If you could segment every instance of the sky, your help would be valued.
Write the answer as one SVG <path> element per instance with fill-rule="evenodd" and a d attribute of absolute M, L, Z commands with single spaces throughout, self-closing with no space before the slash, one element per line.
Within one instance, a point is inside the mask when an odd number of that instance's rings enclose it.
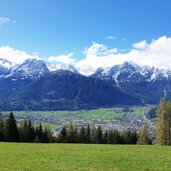
<path fill-rule="evenodd" d="M 17 64 L 28 58 L 35 58 L 42 59 L 51 64 L 59 63 L 72 64 L 83 72 L 88 66 L 94 70 L 102 66 L 107 66 L 111 67 L 112 65 L 119 64 L 125 61 L 132 61 L 141 65 L 149 65 L 168 69 L 171 68 L 171 1 L 169 0 L 83 0 L 11 0 L 0 0 L 0 58 L 5 58 Z"/>

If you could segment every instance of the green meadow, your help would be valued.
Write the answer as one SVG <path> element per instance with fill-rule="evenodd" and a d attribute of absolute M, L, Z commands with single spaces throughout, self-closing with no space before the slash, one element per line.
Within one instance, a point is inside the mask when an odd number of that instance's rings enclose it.
<path fill-rule="evenodd" d="M 23 115 L 27 114 L 31 115 L 35 115 L 50 116 L 58 118 L 67 118 L 86 119 L 91 119 L 110 120 L 118 120 L 123 119 L 123 118 L 128 112 L 133 115 L 138 116 L 142 116 L 147 113 L 149 113 L 147 112 L 155 106 L 150 105 L 152 106 L 146 106 L 140 107 L 142 106 L 137 106 L 129 107 L 129 110 L 131 111 L 124 111 L 125 108 L 123 107 L 105 108 L 91 110 L 87 110 L 69 111 L 14 111 L 14 114 Z M 10 112 L 5 112 L 8 113 Z"/>
<path fill-rule="evenodd" d="M 80 170 L 103 171 L 123 171 L 136 171 L 147 170 L 151 171 L 164 170 L 168 171 L 171 170 L 171 147 L 163 146 L 149 146 L 127 145 L 95 145 L 73 144 L 40 144 L 18 143 L 0 143 L 0 170 L 3 171 L 61 171 L 75 171 Z"/>

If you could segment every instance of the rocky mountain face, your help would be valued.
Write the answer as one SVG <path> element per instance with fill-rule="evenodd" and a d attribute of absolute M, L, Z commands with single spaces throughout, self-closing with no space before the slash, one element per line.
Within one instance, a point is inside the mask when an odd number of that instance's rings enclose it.
<path fill-rule="evenodd" d="M 68 110 L 85 109 L 89 109 L 103 107 L 107 107 L 117 105 L 131 105 L 140 104 L 140 100 L 130 95 L 127 95 L 119 90 L 100 79 L 96 78 L 86 77 L 80 74 L 76 69 L 72 67 L 64 68 L 57 68 L 57 70 L 49 71 L 49 70 L 44 62 L 40 60 L 28 59 L 23 64 L 16 66 L 10 67 L 6 73 L 1 74 L 0 83 L 0 108 L 3 110 Z"/>
<path fill-rule="evenodd" d="M 121 65 L 117 65 L 112 67 L 113 68 L 100 68 L 93 74 L 89 77 L 96 78 L 98 78 L 102 80 L 108 84 L 109 85 L 116 88 L 124 93 L 140 99 L 141 102 L 145 104 L 150 103 L 155 104 L 153 103 L 158 103 L 161 97 L 166 96 L 171 99 L 171 71 L 167 70 L 163 70 L 152 67 L 145 66 L 141 67 L 133 63 L 129 62 L 126 62 Z"/>
<path fill-rule="evenodd" d="M 11 70 L 12 65 L 8 60 L 4 59 L 1 58 L 0 61 L 0 77 L 2 77 L 9 74 Z"/>
<path fill-rule="evenodd" d="M 142 67 L 130 62 L 126 62 L 121 65 L 117 65 L 110 68 L 99 68 L 95 73 L 88 77 L 81 75 L 75 67 L 71 65 L 54 65 L 50 71 L 43 60 L 29 59 L 20 64 L 21 65 L 14 66 L 8 61 L 0 58 L 0 109 L 3 110 L 66 110 L 89 109 L 103 107 L 109 107 L 119 105 L 128 105 L 151 104 L 158 103 L 161 97 L 165 95 L 169 98 L 171 98 L 171 71 L 158 69 L 153 67 L 148 67 L 146 66 Z"/>

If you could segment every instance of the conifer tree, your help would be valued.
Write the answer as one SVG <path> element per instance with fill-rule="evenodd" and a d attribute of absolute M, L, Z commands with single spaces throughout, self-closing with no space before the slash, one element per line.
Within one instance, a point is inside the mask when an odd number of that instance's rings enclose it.
<path fill-rule="evenodd" d="M 136 130 L 132 130 L 128 129 L 129 130 L 126 130 L 124 135 L 125 137 L 125 144 L 137 144 L 137 139 L 138 139 L 137 135 Z"/>
<path fill-rule="evenodd" d="M 118 144 L 120 137 L 119 133 L 117 129 L 116 129 L 113 131 L 114 135 L 114 144 Z"/>
<path fill-rule="evenodd" d="M 20 123 L 19 129 L 20 139 L 21 142 L 29 142 L 29 137 L 30 139 L 29 134 L 29 128 L 28 124 L 26 120 L 24 120 L 24 121 Z"/>
<path fill-rule="evenodd" d="M 58 137 L 58 142 L 61 143 L 67 143 L 67 131 L 66 127 L 63 127 Z"/>
<path fill-rule="evenodd" d="M 75 128 L 73 124 L 71 123 L 69 126 L 67 133 L 68 133 L 67 136 L 68 142 L 70 143 L 74 143 L 76 139 Z"/>
<path fill-rule="evenodd" d="M 88 123 L 86 131 L 86 143 L 91 143 L 91 134 L 90 125 Z"/>
<path fill-rule="evenodd" d="M 81 128 L 79 132 L 79 142 L 82 143 L 86 143 L 86 131 L 84 127 L 85 126 L 81 126 Z"/>
<path fill-rule="evenodd" d="M 138 138 L 138 136 L 136 130 L 135 129 L 131 131 L 131 139 L 130 144 L 137 144 Z"/>
<path fill-rule="evenodd" d="M 161 101 L 157 111 L 157 126 L 156 130 L 157 144 L 162 145 L 170 145 L 171 143 L 171 104 L 169 101 L 168 103 L 165 96 Z"/>
<path fill-rule="evenodd" d="M 29 133 L 29 142 L 33 142 L 35 138 L 35 130 L 33 125 L 32 124 L 31 120 L 29 119 L 28 123 Z"/>
<path fill-rule="evenodd" d="M 0 141 L 4 141 L 5 140 L 4 133 L 5 129 L 5 125 L 3 117 L 1 111 L 0 114 Z"/>
<path fill-rule="evenodd" d="M 97 136 L 96 134 L 97 140 L 97 142 L 95 143 L 102 144 L 103 143 L 103 139 L 102 130 L 100 126 L 98 126 L 97 129 L 97 134 L 96 132 Z"/>
<path fill-rule="evenodd" d="M 5 131 L 5 136 L 7 141 L 12 142 L 18 142 L 19 140 L 19 135 L 18 128 L 16 122 L 16 121 L 12 112 L 11 112 L 8 119 L 6 120 Z"/>
<path fill-rule="evenodd" d="M 106 144 L 108 143 L 108 131 L 105 131 L 104 135 L 103 133 L 103 143 Z"/>
<path fill-rule="evenodd" d="M 48 132 L 46 126 L 44 130 L 42 133 L 42 141 L 41 139 L 42 143 L 49 143 Z"/>
<path fill-rule="evenodd" d="M 75 138 L 74 142 L 77 143 L 79 142 L 79 137 L 78 132 L 77 125 L 74 125 L 74 132 Z"/>
<path fill-rule="evenodd" d="M 92 129 L 91 130 L 91 142 L 93 143 L 97 143 L 97 131 L 95 126 L 93 125 Z"/>
<path fill-rule="evenodd" d="M 35 142 L 40 143 L 38 142 L 42 142 L 43 135 L 43 131 L 41 123 L 40 124 L 36 126 L 35 137 Z"/>
<path fill-rule="evenodd" d="M 46 128 L 46 129 L 48 140 L 50 143 L 54 142 L 55 140 L 53 135 L 49 127 Z"/>
<path fill-rule="evenodd" d="M 41 124 L 40 122 L 38 129 L 38 136 L 41 143 L 43 140 L 43 129 Z"/>
<path fill-rule="evenodd" d="M 171 145 L 171 104 L 170 100 L 167 104 L 167 133 L 168 131 L 167 136 L 167 145 Z"/>
<path fill-rule="evenodd" d="M 111 130 L 109 130 L 107 135 L 108 135 L 107 139 L 107 143 L 110 144 L 114 144 L 114 132 Z"/>
<path fill-rule="evenodd" d="M 148 130 L 148 125 L 146 121 L 144 125 L 140 130 L 139 135 L 139 136 L 137 144 L 142 145 L 147 145 L 152 144 L 152 142 L 150 138 Z"/>
<path fill-rule="evenodd" d="M 119 139 L 120 144 L 126 144 L 127 138 L 127 134 L 125 129 L 124 129 L 120 131 L 120 141 Z"/>

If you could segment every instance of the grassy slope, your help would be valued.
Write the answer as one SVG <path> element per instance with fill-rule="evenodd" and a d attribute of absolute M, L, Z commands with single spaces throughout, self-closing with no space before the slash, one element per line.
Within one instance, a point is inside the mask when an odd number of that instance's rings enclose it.
<path fill-rule="evenodd" d="M 17 143 L 19 144 L 11 143 L 0 143 L 0 170 L 6 171 L 7 170 L 11 171 L 15 170 L 20 171 L 20 170 L 29 171 L 35 171 L 68 170 L 68 171 L 75 170 L 103 170 L 107 171 L 112 170 L 124 170 L 128 171 L 151 170 L 171 170 L 171 147 L 153 146 L 144 146 L 108 145 L 89 145 L 67 144 L 27 144 Z"/>

